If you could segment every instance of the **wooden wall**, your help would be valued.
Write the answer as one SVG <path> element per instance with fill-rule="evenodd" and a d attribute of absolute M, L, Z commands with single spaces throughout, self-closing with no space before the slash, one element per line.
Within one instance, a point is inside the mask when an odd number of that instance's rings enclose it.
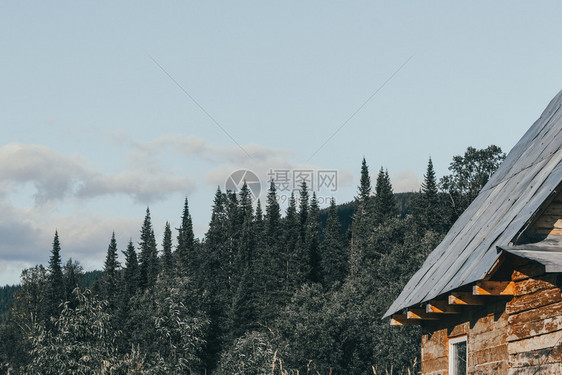
<path fill-rule="evenodd" d="M 446 317 L 434 322 L 424 322 L 424 333 L 422 337 L 422 373 L 428 375 L 444 375 L 448 373 L 448 339 L 468 334 L 467 344 L 468 352 L 468 374 L 507 374 L 508 353 L 507 348 L 507 324 L 508 316 L 505 312 L 505 301 L 494 301 L 484 306 L 467 308 L 462 314 Z"/>
<path fill-rule="evenodd" d="M 472 375 L 496 374 L 517 375 L 547 375 L 562 374 L 562 294 L 558 282 L 558 274 L 545 274 L 542 265 L 518 258 L 511 264 L 511 278 L 515 283 L 515 295 L 511 297 L 487 297 L 485 306 L 476 306 L 466 307 L 461 314 L 445 316 L 436 321 L 424 321 L 422 340 L 422 373 L 426 375 L 448 375 L 448 339 L 467 334 L 468 360 L 468 373 Z"/>
<path fill-rule="evenodd" d="M 516 282 L 516 294 L 506 305 L 506 312 L 508 316 L 508 322 L 507 337 L 510 369 L 508 375 L 555 374 L 562 374 L 562 356 L 560 350 L 562 346 L 562 295 L 558 283 L 558 274 L 544 274 L 527 278 L 525 274 L 531 273 L 533 268 L 537 269 L 536 274 L 540 274 L 541 266 L 533 262 L 523 261 L 521 265 L 515 267 L 523 272 L 514 271 L 512 277 Z"/>

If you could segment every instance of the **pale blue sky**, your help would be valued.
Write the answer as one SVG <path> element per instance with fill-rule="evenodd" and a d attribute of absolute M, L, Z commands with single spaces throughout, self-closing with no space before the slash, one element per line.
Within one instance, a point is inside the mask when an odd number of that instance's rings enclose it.
<path fill-rule="evenodd" d="M 47 261 L 55 228 L 60 232 L 64 260 L 71 256 L 89 269 L 101 267 L 113 229 L 122 250 L 131 236 L 136 242 L 146 206 L 150 205 L 159 242 L 166 219 L 177 226 L 184 196 L 189 198 L 198 237 L 202 236 L 208 224 L 214 191 L 236 169 L 249 168 L 265 180 L 268 169 L 338 169 L 339 185 L 334 195 L 339 203 L 351 200 L 355 194 L 361 159 L 365 155 L 374 175 L 381 166 L 388 168 L 396 191 L 416 191 L 430 155 L 440 176 L 446 173 L 452 156 L 463 152 L 467 146 L 483 147 L 495 143 L 508 152 L 562 86 L 560 2 L 484 1 L 347 1 L 130 2 L 41 1 L 0 3 L 0 196 L 0 284 L 17 282 L 22 268 Z M 152 62 L 151 55 L 253 158 L 249 158 Z M 412 55 L 408 63 L 310 160 L 317 148 Z"/>

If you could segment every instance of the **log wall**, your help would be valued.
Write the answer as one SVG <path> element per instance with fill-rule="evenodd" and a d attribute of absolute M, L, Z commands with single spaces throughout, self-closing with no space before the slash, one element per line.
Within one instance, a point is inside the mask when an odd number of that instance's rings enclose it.
<path fill-rule="evenodd" d="M 467 335 L 468 361 L 468 373 L 476 375 L 487 374 L 507 374 L 508 355 L 507 344 L 507 330 L 508 316 L 505 310 L 505 301 L 497 300 L 490 300 L 490 303 L 480 307 L 467 307 L 463 313 L 458 315 L 447 317 L 434 322 L 424 322 L 424 333 L 422 337 L 422 373 L 426 375 L 443 375 L 448 374 L 448 342 L 449 338 Z"/>
<path fill-rule="evenodd" d="M 422 373 L 426 375 L 448 375 L 448 339 L 467 334 L 468 360 L 468 374 L 475 375 L 493 374 L 520 375 L 543 374 L 562 374 L 562 295 L 557 274 L 544 274 L 544 268 L 536 263 L 518 259 L 512 266 L 511 278 L 515 283 L 515 295 L 511 297 L 485 297 L 487 302 L 484 306 L 467 306 L 460 315 L 446 316 L 436 321 L 424 321 L 422 340 Z"/>

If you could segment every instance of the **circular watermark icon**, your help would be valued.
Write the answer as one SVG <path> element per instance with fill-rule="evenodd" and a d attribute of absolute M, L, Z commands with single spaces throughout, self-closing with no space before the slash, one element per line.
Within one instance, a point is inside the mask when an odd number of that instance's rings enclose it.
<path fill-rule="evenodd" d="M 256 201 L 259 196 L 261 191 L 261 182 L 258 177 L 254 172 L 245 169 L 241 169 L 234 172 L 230 174 L 226 180 L 225 185 L 225 190 L 229 190 L 235 193 L 239 193 L 242 186 L 246 183 L 251 195 L 252 201 Z"/>

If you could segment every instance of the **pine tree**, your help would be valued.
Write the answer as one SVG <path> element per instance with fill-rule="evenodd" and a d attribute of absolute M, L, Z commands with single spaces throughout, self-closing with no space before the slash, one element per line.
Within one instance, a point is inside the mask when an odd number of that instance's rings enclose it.
<path fill-rule="evenodd" d="M 139 261 L 140 279 L 140 286 L 144 289 L 151 287 L 155 284 L 158 274 L 158 261 L 156 241 L 152 226 L 149 207 L 147 209 L 143 225 L 141 229 L 140 241 L 139 245 L 140 251 Z"/>
<path fill-rule="evenodd" d="M 123 253 L 125 257 L 125 266 L 123 272 L 123 289 L 126 299 L 127 299 L 134 295 L 136 291 L 140 285 L 140 275 L 138 261 L 137 256 L 132 240 L 130 240 L 128 244 L 127 249 Z"/>
<path fill-rule="evenodd" d="M 266 237 L 267 245 L 274 246 L 280 243 L 281 235 L 282 235 L 281 228 L 281 221 L 280 208 L 277 199 L 277 195 L 275 186 L 272 180 L 270 186 L 267 197 L 265 218 L 264 219 L 265 223 Z"/>
<path fill-rule="evenodd" d="M 172 234 L 169 222 L 166 222 L 164 232 L 162 246 L 161 270 L 165 276 L 172 277 L 174 270 L 174 261 L 172 253 Z"/>
<path fill-rule="evenodd" d="M 360 184 L 358 188 L 358 195 L 355 199 L 360 202 L 365 202 L 369 200 L 371 196 L 371 180 L 369 174 L 367 163 L 365 158 L 363 158 L 361 168 Z"/>
<path fill-rule="evenodd" d="M 349 271 L 352 277 L 356 277 L 361 269 L 363 264 L 363 258 L 365 250 L 368 245 L 368 240 L 373 227 L 374 218 L 373 217 L 373 199 L 371 196 L 370 178 L 367 164 L 364 157 L 361 168 L 361 177 L 358 189 L 359 193 L 355 200 L 357 208 L 353 215 L 351 230 L 349 266 Z"/>
<path fill-rule="evenodd" d="M 430 230 L 436 233 L 441 233 L 443 228 L 442 221 L 442 211 L 440 206 L 436 178 L 431 157 L 428 162 L 427 168 L 421 188 L 420 196 L 418 198 L 414 203 L 414 217 L 416 218 L 416 222 L 420 228 L 420 233 Z"/>
<path fill-rule="evenodd" d="M 264 238 L 261 251 L 259 251 L 256 268 L 257 277 L 261 282 L 260 289 L 262 304 L 259 316 L 259 320 L 267 324 L 272 321 L 283 298 L 284 265 L 281 247 L 283 236 L 281 224 L 280 208 L 278 203 L 275 185 L 272 181 L 268 192 L 266 206 L 266 212 L 264 220 Z"/>
<path fill-rule="evenodd" d="M 117 259 L 117 245 L 115 237 L 115 233 L 113 232 L 107 252 L 103 273 L 103 289 L 105 297 L 109 303 L 111 309 L 115 307 L 115 301 L 118 294 L 117 289 L 118 282 L 117 279 L 117 271 L 120 265 Z"/>
<path fill-rule="evenodd" d="M 389 178 L 388 171 L 384 171 L 382 166 L 376 180 L 374 203 L 373 210 L 375 224 L 378 225 L 384 224 L 388 220 L 396 217 L 397 210 L 391 183 Z"/>
<path fill-rule="evenodd" d="M 59 240 L 58 231 L 56 231 L 55 234 L 52 247 L 51 255 L 49 259 L 48 272 L 48 301 L 47 308 L 49 317 L 55 317 L 60 311 L 60 305 L 65 301 L 65 295 L 63 275 L 61 263 L 61 258 L 60 254 L 61 248 Z"/>
<path fill-rule="evenodd" d="M 298 254 L 300 243 L 299 235 L 300 231 L 300 225 L 299 218 L 296 207 L 296 201 L 293 193 L 291 193 L 285 217 L 283 221 L 284 227 L 283 239 L 284 275 L 284 290 L 286 294 L 291 294 L 296 288 L 302 284 L 304 278 L 299 271 L 301 265 Z"/>
<path fill-rule="evenodd" d="M 332 287 L 337 282 L 343 282 L 347 275 L 348 261 L 347 254 L 343 245 L 340 233 L 340 225 L 337 214 L 335 198 L 332 198 L 330 204 L 324 235 L 324 239 L 321 246 L 321 258 L 323 281 L 324 286 L 328 288 Z"/>
<path fill-rule="evenodd" d="M 239 193 L 238 220 L 240 220 L 240 230 L 238 242 L 238 247 L 233 268 L 234 272 L 233 276 L 234 280 L 235 290 L 242 277 L 244 270 L 254 261 L 255 253 L 255 239 L 253 231 L 253 211 L 250 191 L 245 181 Z"/>
<path fill-rule="evenodd" d="M 300 186 L 299 197 L 299 217 L 300 223 L 299 239 L 304 243 L 306 232 L 306 227 L 307 219 L 309 208 L 309 201 L 308 188 L 306 183 L 303 179 Z"/>
<path fill-rule="evenodd" d="M 176 249 L 176 253 L 178 261 L 178 267 L 181 273 L 185 275 L 192 275 L 192 271 L 195 247 L 195 238 L 194 236 L 192 219 L 189 210 L 187 196 L 185 199 L 182 217 L 182 222 L 180 228 L 176 229 L 179 231 L 177 238 L 178 244 Z"/>
<path fill-rule="evenodd" d="M 307 219 L 305 245 L 307 252 L 307 258 L 305 261 L 308 265 L 308 272 L 307 279 L 312 282 L 320 282 L 322 272 L 321 268 L 320 249 L 319 250 L 320 242 L 319 206 L 317 198 L 315 193 L 313 193 L 310 206 L 309 213 Z"/>
<path fill-rule="evenodd" d="M 215 194 L 210 224 L 204 240 L 198 281 L 200 287 L 206 297 L 203 305 L 207 310 L 210 321 L 209 336 L 204 360 L 207 368 L 214 368 L 223 343 L 228 325 L 228 318 L 229 304 L 232 300 L 229 279 L 229 239 L 227 207 L 228 197 L 218 188 Z"/>

